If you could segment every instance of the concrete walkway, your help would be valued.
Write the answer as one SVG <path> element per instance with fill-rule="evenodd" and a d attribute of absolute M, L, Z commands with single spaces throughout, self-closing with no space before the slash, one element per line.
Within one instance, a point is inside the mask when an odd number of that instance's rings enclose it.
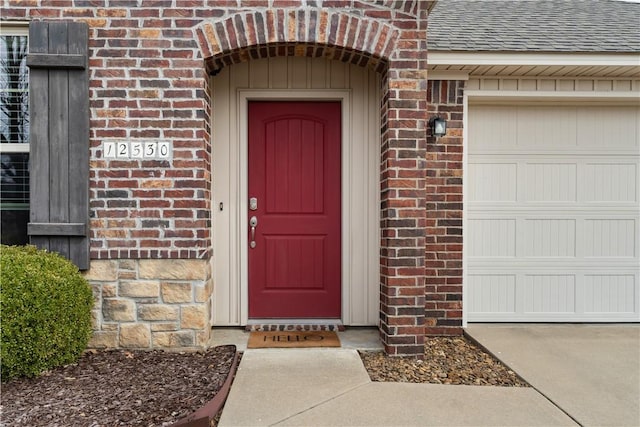
<path fill-rule="evenodd" d="M 640 426 L 640 324 L 616 325 L 528 325 L 472 325 L 467 328 L 467 333 L 480 343 L 559 407 L 569 414 L 583 426 Z"/>
<path fill-rule="evenodd" d="M 454 386 L 398 383 L 374 383 L 370 381 L 356 350 L 334 349 L 258 349 L 245 352 L 221 418 L 219 426 L 401 426 L 572 426 L 576 424 L 532 388 L 520 388 L 469 386 Z"/>
<path fill-rule="evenodd" d="M 521 388 L 393 383 L 372 383 L 355 349 L 258 349 L 245 351 L 220 421 L 219 426 L 265 426 L 269 425 L 308 426 L 576 426 L 572 420 L 533 388 Z M 341 341 L 354 344 L 341 334 Z"/>

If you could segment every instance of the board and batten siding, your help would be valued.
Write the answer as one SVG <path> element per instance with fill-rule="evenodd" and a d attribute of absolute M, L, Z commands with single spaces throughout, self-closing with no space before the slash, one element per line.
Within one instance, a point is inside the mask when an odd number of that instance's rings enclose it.
<path fill-rule="evenodd" d="M 567 99 L 567 104 L 537 102 L 505 105 L 475 103 L 470 97 L 468 113 L 468 137 L 465 199 L 466 203 L 465 246 L 466 269 L 465 302 L 469 321 L 640 321 L 640 108 L 623 101 L 620 105 L 578 102 Z"/>
<path fill-rule="evenodd" d="M 290 96 L 298 100 L 328 99 L 326 94 L 339 93 L 347 110 L 343 111 L 342 168 L 342 322 L 347 325 L 376 325 L 379 317 L 379 236 L 380 98 L 380 77 L 373 71 L 353 65 L 321 58 L 277 57 L 246 62 L 224 68 L 212 80 L 213 126 L 212 132 L 213 146 L 213 255 L 214 299 L 212 321 L 214 326 L 241 325 L 247 323 L 246 288 L 246 246 L 242 244 L 246 231 L 246 200 L 242 199 L 246 193 L 246 153 L 243 148 L 246 122 L 246 93 L 259 94 L 259 99 L 286 99 Z"/>

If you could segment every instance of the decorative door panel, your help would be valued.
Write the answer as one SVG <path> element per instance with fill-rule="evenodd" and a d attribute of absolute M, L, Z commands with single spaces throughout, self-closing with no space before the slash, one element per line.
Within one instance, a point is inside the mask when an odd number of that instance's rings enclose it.
<path fill-rule="evenodd" d="M 249 107 L 249 234 L 249 318 L 340 318 L 341 312 L 341 120 L 341 107 L 339 102 L 250 102 Z"/>

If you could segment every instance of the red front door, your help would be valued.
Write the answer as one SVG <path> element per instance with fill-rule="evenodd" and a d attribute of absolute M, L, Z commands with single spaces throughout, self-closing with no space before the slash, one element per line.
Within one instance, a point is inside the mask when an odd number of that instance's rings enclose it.
<path fill-rule="evenodd" d="M 249 257 L 249 318 L 340 318 L 341 312 L 341 137 L 341 106 L 339 102 L 249 102 L 248 152 L 249 162 Z"/>

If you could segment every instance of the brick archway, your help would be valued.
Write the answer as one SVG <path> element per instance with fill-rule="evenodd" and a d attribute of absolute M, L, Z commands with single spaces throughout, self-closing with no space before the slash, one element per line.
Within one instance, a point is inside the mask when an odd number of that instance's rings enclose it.
<path fill-rule="evenodd" d="M 395 48 L 399 37 L 399 30 L 384 22 L 343 12 L 311 9 L 268 9 L 238 13 L 220 20 L 204 22 L 195 30 L 208 70 L 213 73 L 224 66 L 248 60 L 276 56 L 322 56 L 373 68 L 380 72 L 385 69 L 387 60 Z"/>
<path fill-rule="evenodd" d="M 426 215 L 426 130 L 427 126 L 426 75 L 426 25 L 427 9 L 417 2 L 407 11 L 390 10 L 387 18 L 381 19 L 349 13 L 337 8 L 268 8 L 247 10 L 229 14 L 222 18 L 201 23 L 194 30 L 208 72 L 213 75 L 226 66 L 254 59 L 282 56 L 324 57 L 374 69 L 382 75 L 380 188 L 381 194 L 380 311 L 379 329 L 386 353 L 396 355 L 423 355 L 425 330 L 425 251 L 427 222 Z"/>

